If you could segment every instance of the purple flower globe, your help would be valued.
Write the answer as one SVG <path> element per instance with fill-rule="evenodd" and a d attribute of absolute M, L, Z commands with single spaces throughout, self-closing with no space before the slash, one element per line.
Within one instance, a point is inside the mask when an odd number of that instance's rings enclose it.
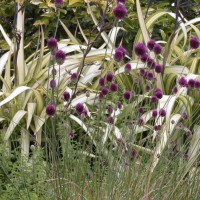
<path fill-rule="evenodd" d="M 114 60 L 118 62 L 122 61 L 124 58 L 126 53 L 126 49 L 122 46 L 120 45 L 119 47 L 115 49 Z"/>
<path fill-rule="evenodd" d="M 66 58 L 65 52 L 61 50 L 57 50 L 55 54 L 55 60 L 58 65 L 62 65 L 64 62 Z"/>
<path fill-rule="evenodd" d="M 199 48 L 200 44 L 200 40 L 195 36 L 192 36 L 190 39 L 190 47 L 191 49 L 195 49 Z"/>
<path fill-rule="evenodd" d="M 150 80 L 154 77 L 152 72 L 151 71 L 147 72 L 146 77 L 146 78 Z"/>
<path fill-rule="evenodd" d="M 125 66 L 125 73 L 129 74 L 132 68 L 130 63 L 127 63 Z"/>
<path fill-rule="evenodd" d="M 110 115 L 107 119 L 107 123 L 111 125 L 114 124 L 114 118 L 111 116 Z"/>
<path fill-rule="evenodd" d="M 166 115 L 166 110 L 162 108 L 161 108 L 159 112 L 159 114 L 161 117 L 165 117 Z"/>
<path fill-rule="evenodd" d="M 117 103 L 117 108 L 120 109 L 122 109 L 122 103 L 120 102 Z"/>
<path fill-rule="evenodd" d="M 177 86 L 174 86 L 172 89 L 172 93 L 175 94 L 177 94 L 178 90 Z"/>
<path fill-rule="evenodd" d="M 156 43 L 153 48 L 154 53 L 156 54 L 160 54 L 162 51 L 162 47 L 158 44 Z"/>
<path fill-rule="evenodd" d="M 62 96 L 64 97 L 62 98 L 66 101 L 69 101 L 70 97 L 70 93 L 66 91 L 65 91 Z"/>
<path fill-rule="evenodd" d="M 50 49 L 48 50 L 55 51 L 57 48 L 57 39 L 53 37 L 52 37 L 48 39 L 47 42 L 47 47 Z"/>
<path fill-rule="evenodd" d="M 99 101 L 102 101 L 104 97 L 104 96 L 102 92 L 100 92 L 98 96 Z"/>
<path fill-rule="evenodd" d="M 140 117 L 138 120 L 138 124 L 140 125 L 143 125 L 144 123 L 144 119 Z"/>
<path fill-rule="evenodd" d="M 157 103 L 158 102 L 158 98 L 156 96 L 152 96 L 151 99 L 151 103 Z"/>
<path fill-rule="evenodd" d="M 139 70 L 139 74 L 142 76 L 145 76 L 146 74 L 146 70 L 142 68 Z"/>
<path fill-rule="evenodd" d="M 81 115 L 84 109 L 84 107 L 82 103 L 78 103 L 75 107 L 75 109 L 77 113 L 77 114 Z"/>
<path fill-rule="evenodd" d="M 161 125 L 155 125 L 154 128 L 155 131 L 160 131 L 162 127 Z"/>
<path fill-rule="evenodd" d="M 55 115 L 56 109 L 54 104 L 48 104 L 46 107 L 46 114 L 50 116 L 51 116 Z"/>
<path fill-rule="evenodd" d="M 147 60 L 147 66 L 152 69 L 154 69 L 156 65 L 156 62 L 154 61 L 155 60 L 149 57 Z"/>
<path fill-rule="evenodd" d="M 152 117 L 155 118 L 158 116 L 158 112 L 155 108 L 153 111 L 152 109 Z"/>
<path fill-rule="evenodd" d="M 195 85 L 195 89 L 200 90 L 200 81 L 198 80 L 196 80 L 195 83 L 194 87 Z"/>
<path fill-rule="evenodd" d="M 147 61 L 149 58 L 150 57 L 146 54 L 145 54 L 141 56 L 140 59 L 143 63 L 147 62 Z"/>
<path fill-rule="evenodd" d="M 76 82 L 78 80 L 78 76 L 77 73 L 72 73 L 71 76 L 71 80 L 72 82 Z"/>
<path fill-rule="evenodd" d="M 151 90 L 151 86 L 147 85 L 145 87 L 145 91 L 148 92 Z"/>
<path fill-rule="evenodd" d="M 154 95 L 159 99 L 160 99 L 164 96 L 163 95 L 162 91 L 158 88 L 156 90 L 155 88 Z"/>
<path fill-rule="evenodd" d="M 147 42 L 147 46 L 149 50 L 153 50 L 155 44 L 156 44 L 155 40 L 151 39 Z"/>
<path fill-rule="evenodd" d="M 146 54 L 147 53 L 147 49 L 145 45 L 141 42 L 137 43 L 134 47 L 134 48 L 136 55 L 140 57 Z"/>
<path fill-rule="evenodd" d="M 100 86 L 104 86 L 105 82 L 105 78 L 101 77 L 99 79 L 99 84 Z"/>
<path fill-rule="evenodd" d="M 108 94 L 109 90 L 108 88 L 104 87 L 101 89 L 101 92 L 104 96 Z"/>
<path fill-rule="evenodd" d="M 125 91 L 123 95 L 124 97 L 124 99 L 129 100 L 130 100 L 131 94 L 131 92 L 129 91 Z"/>
<path fill-rule="evenodd" d="M 108 82 L 112 82 L 113 78 L 114 78 L 114 74 L 112 72 L 108 72 L 106 78 L 107 83 Z"/>
<path fill-rule="evenodd" d="M 56 8 L 62 8 L 64 5 L 64 0 L 55 0 L 54 3 Z"/>
<path fill-rule="evenodd" d="M 56 81 L 55 80 L 51 80 L 50 82 L 50 86 L 51 88 L 55 88 L 56 86 Z"/>
<path fill-rule="evenodd" d="M 190 88 L 194 88 L 195 86 L 195 80 L 193 79 L 189 79 L 188 81 L 188 85 Z"/>
<path fill-rule="evenodd" d="M 113 11 L 115 18 L 120 19 L 124 19 L 127 13 L 127 10 L 125 6 L 124 5 L 124 4 L 119 3 L 119 5 L 118 3 L 116 7 L 114 7 Z"/>
<path fill-rule="evenodd" d="M 137 157 L 137 152 L 134 148 L 131 152 L 131 156 L 133 159 Z"/>
<path fill-rule="evenodd" d="M 113 110 L 112 106 L 108 106 L 107 108 L 107 112 L 109 116 L 113 113 Z"/>
<path fill-rule="evenodd" d="M 185 121 L 186 120 L 188 119 L 188 115 L 185 111 L 182 115 L 182 117 Z"/>
<path fill-rule="evenodd" d="M 113 92 L 117 92 L 118 88 L 118 84 L 116 83 L 111 83 L 110 88 L 111 91 Z"/>
<path fill-rule="evenodd" d="M 160 64 L 156 64 L 155 67 L 155 72 L 157 73 L 161 73 L 163 70 L 163 66 Z"/>
<path fill-rule="evenodd" d="M 139 113 L 142 114 L 144 113 L 144 111 L 143 107 L 139 107 L 138 110 Z"/>
<path fill-rule="evenodd" d="M 183 77 L 183 76 L 179 78 L 178 82 L 181 87 L 187 87 L 188 85 L 188 83 L 185 77 Z"/>

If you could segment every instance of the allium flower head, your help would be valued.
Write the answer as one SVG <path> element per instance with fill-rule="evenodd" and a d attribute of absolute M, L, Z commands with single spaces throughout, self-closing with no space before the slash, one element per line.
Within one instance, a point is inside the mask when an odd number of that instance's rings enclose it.
<path fill-rule="evenodd" d="M 125 56 L 126 52 L 126 49 L 122 46 L 120 45 L 119 47 L 115 49 L 115 52 L 114 57 L 115 61 L 119 62 L 123 60 Z"/>
<path fill-rule="evenodd" d="M 189 79 L 188 84 L 188 85 L 190 88 L 194 88 L 195 86 L 195 80 L 193 79 Z"/>
<path fill-rule="evenodd" d="M 177 86 L 174 86 L 172 89 L 172 93 L 175 94 L 179 91 L 178 90 Z"/>
<path fill-rule="evenodd" d="M 81 115 L 84 109 L 84 107 L 82 103 L 78 103 L 75 107 L 75 109 L 77 113 L 77 114 Z"/>
<path fill-rule="evenodd" d="M 66 58 L 65 52 L 61 50 L 57 50 L 55 54 L 55 61 L 56 61 L 58 65 L 62 65 L 64 62 Z"/>
<path fill-rule="evenodd" d="M 134 47 L 134 48 L 136 55 L 140 57 L 147 53 L 147 49 L 145 45 L 141 42 L 137 43 Z"/>
<path fill-rule="evenodd" d="M 155 72 L 160 73 L 163 71 L 163 66 L 160 64 L 156 64 L 155 67 Z"/>
<path fill-rule="evenodd" d="M 149 50 L 153 50 L 155 44 L 156 44 L 155 40 L 151 39 L 147 42 L 147 46 Z"/>
<path fill-rule="evenodd" d="M 156 54 L 160 54 L 162 51 L 162 47 L 158 44 L 156 43 L 153 48 L 154 53 Z"/>
<path fill-rule="evenodd" d="M 112 82 L 113 78 L 114 78 L 114 74 L 112 72 L 108 72 L 106 78 L 107 83 L 108 82 Z"/>
<path fill-rule="evenodd" d="M 192 36 L 190 40 L 190 48 L 195 49 L 199 48 L 200 44 L 200 40 L 195 36 Z"/>
<path fill-rule="evenodd" d="M 125 6 L 123 5 L 125 4 L 118 3 L 116 7 L 115 6 L 113 10 L 114 16 L 118 19 L 124 19 L 127 13 L 127 10 Z"/>
<path fill-rule="evenodd" d="M 78 76 L 77 73 L 72 73 L 71 76 L 71 80 L 72 82 L 76 82 L 78 80 Z"/>
<path fill-rule="evenodd" d="M 188 83 L 185 77 L 183 77 L 183 76 L 179 78 L 178 82 L 181 87 L 187 87 L 188 85 Z"/>
<path fill-rule="evenodd" d="M 152 109 L 152 117 L 156 118 L 158 114 L 158 112 L 155 108 L 153 111 Z"/>
<path fill-rule="evenodd" d="M 154 128 L 155 131 L 160 131 L 162 127 L 161 125 L 155 125 Z"/>
<path fill-rule="evenodd" d="M 50 86 L 51 88 L 55 88 L 56 86 L 56 81 L 54 80 L 50 80 Z"/>
<path fill-rule="evenodd" d="M 155 60 L 149 57 L 147 60 L 147 66 L 152 69 L 154 69 L 156 65 L 156 62 L 154 61 Z"/>
<path fill-rule="evenodd" d="M 151 90 L 151 86 L 147 85 L 145 87 L 145 91 L 148 92 Z"/>
<path fill-rule="evenodd" d="M 188 119 L 188 115 L 185 111 L 182 115 L 182 117 L 185 121 L 186 120 Z"/>
<path fill-rule="evenodd" d="M 125 91 L 123 95 L 124 95 L 124 99 L 129 100 L 131 96 L 131 92 L 129 91 Z"/>
<path fill-rule="evenodd" d="M 140 117 L 138 120 L 138 124 L 140 125 L 143 125 L 144 123 L 144 119 Z"/>
<path fill-rule="evenodd" d="M 166 110 L 162 108 L 161 108 L 159 112 L 159 114 L 161 117 L 165 117 L 166 115 Z"/>
<path fill-rule="evenodd" d="M 50 116 L 53 116 L 55 114 L 56 110 L 55 105 L 53 104 L 48 104 L 46 107 L 46 114 Z"/>
<path fill-rule="evenodd" d="M 54 51 L 57 49 L 57 39 L 53 37 L 49 38 L 47 41 L 47 45 L 49 49 L 49 50 Z"/>
<path fill-rule="evenodd" d="M 102 101 L 104 97 L 104 96 L 102 92 L 100 92 L 98 96 L 99 101 Z"/>
<path fill-rule="evenodd" d="M 103 95 L 107 95 L 109 91 L 109 89 L 105 87 L 104 86 L 101 90 L 101 92 Z"/>
<path fill-rule="evenodd" d="M 192 134 L 191 130 L 187 129 L 185 133 L 187 137 L 190 137 Z"/>
<path fill-rule="evenodd" d="M 126 0 L 117 0 L 117 4 L 120 3 L 125 4 Z"/>
<path fill-rule="evenodd" d="M 99 84 L 100 86 L 104 86 L 105 82 L 105 78 L 101 77 L 99 79 Z"/>
<path fill-rule="evenodd" d="M 62 96 L 64 97 L 62 98 L 66 101 L 69 101 L 70 97 L 70 93 L 66 91 L 65 91 Z"/>
<path fill-rule="evenodd" d="M 158 98 L 156 96 L 152 96 L 151 99 L 151 103 L 157 103 L 158 102 Z"/>
<path fill-rule="evenodd" d="M 117 108 L 120 109 L 122 109 L 122 105 L 121 102 L 118 102 L 117 104 Z"/>
<path fill-rule="evenodd" d="M 131 152 L 131 156 L 132 158 L 136 158 L 137 154 L 136 150 L 134 148 Z"/>
<path fill-rule="evenodd" d="M 112 106 L 108 106 L 107 109 L 108 114 L 109 116 L 113 113 L 113 109 Z"/>
<path fill-rule="evenodd" d="M 139 70 L 139 74 L 142 76 L 145 76 L 146 74 L 146 70 L 142 68 Z"/>
<path fill-rule="evenodd" d="M 144 108 L 143 107 L 139 107 L 138 110 L 139 113 L 142 114 L 144 113 Z"/>
<path fill-rule="evenodd" d="M 125 72 L 129 74 L 132 68 L 130 63 L 127 63 L 125 66 Z"/>
<path fill-rule="evenodd" d="M 111 83 L 110 88 L 111 91 L 113 92 L 117 92 L 118 88 L 118 84 L 116 83 Z"/>
<path fill-rule="evenodd" d="M 55 7 L 58 8 L 62 8 L 64 5 L 64 0 L 54 0 Z"/>
<path fill-rule="evenodd" d="M 158 88 L 156 90 L 155 88 L 154 95 L 159 99 L 160 99 L 164 96 L 163 95 L 162 91 Z"/>
<path fill-rule="evenodd" d="M 110 115 L 107 119 L 107 123 L 110 124 L 114 124 L 114 118 L 111 116 Z"/>
<path fill-rule="evenodd" d="M 147 62 L 147 61 L 149 58 L 150 57 L 146 54 L 143 54 L 140 58 L 140 59 L 143 63 Z"/>
<path fill-rule="evenodd" d="M 150 80 L 154 77 L 152 72 L 151 71 L 147 72 L 146 77 L 146 78 Z"/>

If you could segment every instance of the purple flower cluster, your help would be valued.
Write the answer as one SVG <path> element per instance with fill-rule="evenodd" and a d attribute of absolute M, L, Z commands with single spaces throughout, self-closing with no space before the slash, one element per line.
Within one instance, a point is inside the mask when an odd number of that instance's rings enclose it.
<path fill-rule="evenodd" d="M 64 0 L 55 0 L 54 3 L 56 8 L 62 8 L 64 5 Z"/>
<path fill-rule="evenodd" d="M 187 82 L 187 79 L 183 76 L 181 76 L 178 81 L 178 84 L 182 87 L 186 87 L 192 89 L 200 90 L 200 81 L 198 80 L 193 79 L 189 79 Z"/>
<path fill-rule="evenodd" d="M 118 62 L 122 61 L 124 58 L 126 53 L 126 49 L 122 46 L 120 45 L 119 47 L 115 49 L 114 60 Z"/>
<path fill-rule="evenodd" d="M 84 107 L 82 103 L 78 103 L 77 105 L 76 103 L 75 109 L 77 114 L 81 116 L 83 118 L 87 116 L 87 111 Z"/>
<path fill-rule="evenodd" d="M 192 36 L 190 39 L 190 48 L 195 49 L 199 48 L 200 44 L 200 40 L 195 36 Z"/>
<path fill-rule="evenodd" d="M 122 0 L 118 0 L 117 3 L 117 4 L 113 9 L 113 11 L 115 18 L 120 19 L 124 19 L 127 13 L 127 10 L 124 4 L 125 4 L 125 0 L 124 1 Z"/>
<path fill-rule="evenodd" d="M 46 114 L 50 116 L 51 116 L 55 115 L 56 109 L 54 104 L 48 104 L 46 107 Z"/>

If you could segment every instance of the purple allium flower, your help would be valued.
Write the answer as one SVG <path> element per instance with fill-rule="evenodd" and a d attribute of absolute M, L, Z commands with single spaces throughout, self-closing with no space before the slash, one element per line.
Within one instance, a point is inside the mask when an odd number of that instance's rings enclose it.
<path fill-rule="evenodd" d="M 114 118 L 111 116 L 110 115 L 107 119 L 107 123 L 110 124 L 114 124 Z"/>
<path fill-rule="evenodd" d="M 155 108 L 153 111 L 152 109 L 152 117 L 156 118 L 158 114 L 158 112 Z"/>
<path fill-rule="evenodd" d="M 101 90 L 101 92 L 103 95 L 107 95 L 109 91 L 109 89 L 105 87 L 104 86 Z"/>
<path fill-rule="evenodd" d="M 105 82 L 105 78 L 101 77 L 99 79 L 99 84 L 100 86 L 104 86 Z"/>
<path fill-rule="evenodd" d="M 178 90 L 177 86 L 174 86 L 172 89 L 172 93 L 175 94 L 179 91 Z"/>
<path fill-rule="evenodd" d="M 55 61 L 56 61 L 58 65 L 62 65 L 64 62 L 66 58 L 65 52 L 61 50 L 57 50 L 55 54 Z"/>
<path fill-rule="evenodd" d="M 149 50 L 153 50 L 155 44 L 156 44 L 155 40 L 151 39 L 147 42 L 147 46 Z"/>
<path fill-rule="evenodd" d="M 191 130 L 187 129 L 185 133 L 187 137 L 190 137 L 192 134 Z"/>
<path fill-rule="evenodd" d="M 110 88 L 111 91 L 113 92 L 117 92 L 118 88 L 118 84 L 116 83 L 111 83 Z"/>
<path fill-rule="evenodd" d="M 156 43 L 153 48 L 154 53 L 156 54 L 160 54 L 162 51 L 162 47 L 158 44 Z"/>
<path fill-rule="evenodd" d="M 146 46 L 141 42 L 137 43 L 134 47 L 135 52 L 137 56 L 141 57 L 142 56 L 145 54 L 146 54 L 147 50 Z"/>
<path fill-rule="evenodd" d="M 185 111 L 182 115 L 182 117 L 185 121 L 186 120 L 188 119 L 188 115 Z"/>
<path fill-rule="evenodd" d="M 190 39 L 190 48 L 195 49 L 199 48 L 200 44 L 200 40 L 195 36 L 192 36 Z"/>
<path fill-rule="evenodd" d="M 189 79 L 188 81 L 188 85 L 190 88 L 194 88 L 195 84 L 195 80 L 193 79 Z"/>
<path fill-rule="evenodd" d="M 146 73 L 146 78 L 150 80 L 154 77 L 152 72 L 150 71 Z"/>
<path fill-rule="evenodd" d="M 155 63 L 154 59 L 149 57 L 147 60 L 147 66 L 152 69 L 154 69 L 156 65 L 156 61 Z"/>
<path fill-rule="evenodd" d="M 52 37 L 47 40 L 47 45 L 49 49 L 50 50 L 54 52 L 57 48 L 57 42 L 56 38 Z"/>
<path fill-rule="evenodd" d="M 163 71 L 163 66 L 160 64 L 156 64 L 155 68 L 155 72 L 160 73 Z"/>
<path fill-rule="evenodd" d="M 196 80 L 195 83 L 194 87 L 195 85 L 195 89 L 200 90 L 200 81 L 198 80 Z"/>
<path fill-rule="evenodd" d="M 131 156 L 133 159 L 136 158 L 137 154 L 136 150 L 134 148 L 131 152 Z"/>
<path fill-rule="evenodd" d="M 57 73 L 57 71 L 54 67 L 54 69 L 52 69 L 51 73 L 53 73 L 51 74 L 55 76 Z"/>
<path fill-rule="evenodd" d="M 161 117 L 165 117 L 166 115 L 166 110 L 162 108 L 161 108 L 159 112 L 159 114 Z"/>
<path fill-rule="evenodd" d="M 129 74 L 132 68 L 130 63 L 127 63 L 125 66 L 125 73 Z"/>
<path fill-rule="evenodd" d="M 123 60 L 124 56 L 123 57 L 123 52 L 119 51 L 115 51 L 114 58 L 115 61 L 119 62 Z"/>
<path fill-rule="evenodd" d="M 156 90 L 155 88 L 154 95 L 159 99 L 160 99 L 164 96 L 163 95 L 162 91 L 158 88 Z"/>
<path fill-rule="evenodd" d="M 99 101 L 102 101 L 104 97 L 104 96 L 101 91 L 98 96 Z"/>
<path fill-rule="evenodd" d="M 78 76 L 77 73 L 72 73 L 71 76 L 71 80 L 72 82 L 76 82 L 78 80 Z"/>
<path fill-rule="evenodd" d="M 151 90 L 151 86 L 147 85 L 145 87 L 145 91 L 148 92 Z"/>
<path fill-rule="evenodd" d="M 124 97 L 124 99 L 129 100 L 131 96 L 131 92 L 129 91 L 125 91 L 123 95 Z"/>
<path fill-rule="evenodd" d="M 183 77 L 183 76 L 179 78 L 178 82 L 181 87 L 187 87 L 188 85 L 188 83 L 185 77 Z"/>
<path fill-rule="evenodd" d="M 56 86 L 56 81 L 55 80 L 51 80 L 49 84 L 51 88 L 55 88 Z"/>
<path fill-rule="evenodd" d="M 118 109 L 122 109 L 122 105 L 121 102 L 118 102 L 117 107 Z"/>
<path fill-rule="evenodd" d="M 81 114 L 81 118 L 84 119 L 87 115 L 88 111 L 84 108 L 82 113 Z"/>
<path fill-rule="evenodd" d="M 158 78 L 154 77 L 151 79 L 152 83 L 154 83 L 158 80 L 156 79 Z"/>
<path fill-rule="evenodd" d="M 108 106 L 107 108 L 107 112 L 109 116 L 113 113 L 113 110 L 112 106 Z"/>
<path fill-rule="evenodd" d="M 140 125 L 143 125 L 144 123 L 144 119 L 140 117 L 138 120 L 138 124 Z"/>
<path fill-rule="evenodd" d="M 69 133 L 69 137 L 72 138 L 74 138 L 75 135 L 73 131 L 70 131 Z"/>
<path fill-rule="evenodd" d="M 107 83 L 108 82 L 112 82 L 114 76 L 112 72 L 108 72 L 106 78 Z"/>
<path fill-rule="evenodd" d="M 139 73 L 141 76 L 145 76 L 146 74 L 146 70 L 142 68 L 141 68 L 139 72 Z"/>
<path fill-rule="evenodd" d="M 150 57 L 146 54 L 145 54 L 141 56 L 140 59 L 143 63 L 147 62 L 147 61 L 149 58 Z"/>
<path fill-rule="evenodd" d="M 54 0 L 55 7 L 58 8 L 62 8 L 64 5 L 64 0 Z"/>
<path fill-rule="evenodd" d="M 139 113 L 142 114 L 144 113 L 144 111 L 143 107 L 139 107 L 138 110 Z"/>
<path fill-rule="evenodd" d="M 139 78 L 134 78 L 134 83 L 137 84 L 141 81 L 140 80 Z"/>
<path fill-rule="evenodd" d="M 161 125 L 155 125 L 154 128 L 155 131 L 160 131 L 162 127 Z"/>
<path fill-rule="evenodd" d="M 82 111 L 83 113 L 84 107 L 82 103 L 78 103 L 75 107 L 75 109 L 77 113 L 77 114 L 81 115 Z"/>
<path fill-rule="evenodd" d="M 120 3 L 125 4 L 126 0 L 117 0 L 117 4 Z"/>
<path fill-rule="evenodd" d="M 46 107 L 46 114 L 50 116 L 53 116 L 55 114 L 56 110 L 55 105 L 53 104 L 48 104 Z"/>
<path fill-rule="evenodd" d="M 65 91 L 62 96 L 64 97 L 62 98 L 66 101 L 69 101 L 70 97 L 70 93 L 66 91 Z"/>
<path fill-rule="evenodd" d="M 151 99 L 151 103 L 157 103 L 158 102 L 158 98 L 156 96 L 152 96 Z"/>
<path fill-rule="evenodd" d="M 114 15 L 117 19 L 121 19 L 125 18 L 127 11 L 126 6 L 125 8 L 124 4 L 119 3 L 118 5 L 117 3 L 117 6 L 113 8 L 113 11 Z"/>
<path fill-rule="evenodd" d="M 115 51 L 119 51 L 123 53 L 123 57 L 125 57 L 126 51 L 126 49 L 121 45 L 119 45 L 115 50 Z"/>

